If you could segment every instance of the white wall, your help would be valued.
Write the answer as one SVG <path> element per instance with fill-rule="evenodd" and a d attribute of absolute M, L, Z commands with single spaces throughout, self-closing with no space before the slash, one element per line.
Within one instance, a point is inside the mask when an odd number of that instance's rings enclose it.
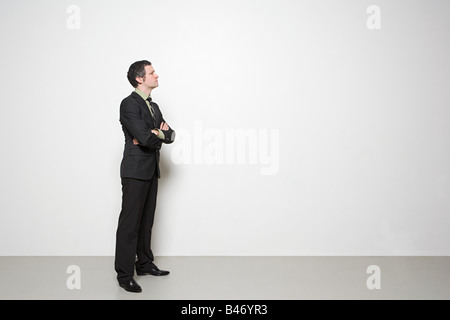
<path fill-rule="evenodd" d="M 162 167 L 153 247 L 156 255 L 450 255 L 450 104 L 449 1 L 353 1 L 224 0 L 32 1 L 1 1 L 0 32 L 2 45 L 0 65 L 1 110 L 0 255 L 113 255 L 121 195 L 119 168 L 124 139 L 118 119 L 120 101 L 133 90 L 125 78 L 129 65 L 136 60 L 149 59 L 160 76 L 160 86 L 152 94 L 170 125 L 178 132 L 176 143 L 162 147 Z"/>

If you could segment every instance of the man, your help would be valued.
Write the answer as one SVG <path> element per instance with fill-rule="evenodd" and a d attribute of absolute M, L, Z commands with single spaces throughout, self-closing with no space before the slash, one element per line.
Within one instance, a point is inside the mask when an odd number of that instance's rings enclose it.
<path fill-rule="evenodd" d="M 151 91 L 158 86 L 158 76 L 148 60 L 134 62 L 130 67 L 127 76 L 130 83 L 135 89 L 130 95 L 122 100 L 120 107 L 120 121 L 125 137 L 125 144 L 120 172 L 122 187 L 122 206 L 118 221 L 116 236 L 115 268 L 119 285 L 129 292 L 142 292 L 141 288 L 134 279 L 134 269 L 138 275 L 149 275 L 161 276 L 169 274 L 169 271 L 161 270 L 153 263 L 154 257 L 151 248 L 151 237 L 157 198 L 158 180 L 160 176 L 159 161 L 160 151 L 162 143 L 173 143 L 176 134 L 168 125 L 164 119 L 158 105 L 151 100 Z"/>

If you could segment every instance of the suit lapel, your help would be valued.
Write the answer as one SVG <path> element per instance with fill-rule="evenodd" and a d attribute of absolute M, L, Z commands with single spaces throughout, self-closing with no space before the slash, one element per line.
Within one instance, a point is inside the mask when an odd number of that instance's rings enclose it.
<path fill-rule="evenodd" d="M 152 124 L 153 122 L 153 127 L 155 127 L 155 122 L 152 116 L 151 115 L 149 108 L 145 100 L 143 100 L 141 96 L 137 93 L 133 91 L 131 95 L 132 95 L 132 97 L 136 99 L 144 110 L 144 114 L 145 112 L 149 118 L 151 122 Z"/>

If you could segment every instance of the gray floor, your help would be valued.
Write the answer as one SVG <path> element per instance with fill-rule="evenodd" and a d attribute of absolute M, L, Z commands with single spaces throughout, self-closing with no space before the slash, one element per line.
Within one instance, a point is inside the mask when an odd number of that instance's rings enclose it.
<path fill-rule="evenodd" d="M 315 299 L 336 300 L 371 300 L 375 299 L 400 300 L 416 299 L 423 300 L 434 299 L 445 300 L 450 299 L 450 257 L 333 257 L 311 256 L 289 257 L 157 257 L 155 263 L 162 269 L 170 270 L 171 274 L 164 277 L 138 276 L 134 277 L 144 290 L 140 294 L 126 292 L 117 284 L 113 267 L 114 257 L 0 257 L 0 300 L 34 300 L 38 299 L 75 300 L 79 299 L 98 300 L 115 300 L 138 299 L 165 300 L 307 300 Z M 379 266 L 376 282 L 380 288 L 368 289 L 375 275 L 367 270 L 372 265 Z M 70 266 L 76 266 L 79 271 L 73 271 Z"/>

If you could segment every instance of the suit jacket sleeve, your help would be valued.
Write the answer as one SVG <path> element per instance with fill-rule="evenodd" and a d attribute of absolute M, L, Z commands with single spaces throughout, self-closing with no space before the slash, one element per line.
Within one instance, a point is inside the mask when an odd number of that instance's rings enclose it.
<path fill-rule="evenodd" d="M 161 139 L 162 142 L 168 144 L 170 144 L 174 142 L 175 138 L 175 132 L 169 125 L 169 129 L 167 130 L 158 129 L 164 133 L 164 139 Z M 162 122 L 167 123 L 165 120 L 159 107 L 157 104 L 153 104 L 155 105 L 160 116 L 161 122 L 160 120 L 158 128 L 160 126 Z"/>
<path fill-rule="evenodd" d="M 173 143 L 175 139 L 175 135 L 176 135 L 174 130 L 173 129 L 169 127 L 169 129 L 168 130 L 164 130 L 160 129 L 164 134 L 164 139 L 160 140 L 164 143 L 169 144 Z M 164 122 L 165 122 L 164 118 L 163 121 Z"/>
<path fill-rule="evenodd" d="M 161 141 L 156 135 L 151 132 L 152 128 L 149 127 L 144 120 L 141 114 L 141 109 L 138 103 L 132 100 L 125 100 L 121 103 L 120 110 L 120 121 L 123 126 L 129 131 L 132 137 L 136 138 L 141 146 L 151 149 L 159 150 L 161 147 Z"/>

